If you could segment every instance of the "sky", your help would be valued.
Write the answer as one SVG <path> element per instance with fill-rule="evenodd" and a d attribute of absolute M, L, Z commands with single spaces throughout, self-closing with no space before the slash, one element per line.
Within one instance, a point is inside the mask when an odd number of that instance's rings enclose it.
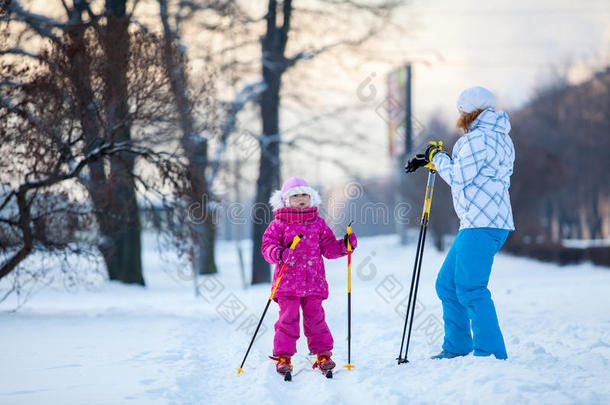
<path fill-rule="evenodd" d="M 419 28 L 414 31 L 408 47 L 416 59 L 429 61 L 429 67 L 422 63 L 416 64 L 415 95 L 417 99 L 416 110 L 426 114 L 437 105 L 444 111 L 454 111 L 455 100 L 462 88 L 477 84 L 488 87 L 496 93 L 501 105 L 508 109 L 518 107 L 528 100 L 536 88 L 542 86 L 554 70 L 562 71 L 570 61 L 574 66 L 569 73 L 572 80 L 580 80 L 586 76 L 588 65 L 595 67 L 610 64 L 610 3 L 602 1 L 509 1 L 490 0 L 484 1 L 463 0 L 458 3 L 446 0 L 426 1 L 419 0 L 406 10 L 407 21 L 411 15 L 418 21 Z M 433 50 L 433 53 L 419 50 Z"/>
<path fill-rule="evenodd" d="M 384 37 L 383 41 L 376 41 L 373 47 L 365 47 L 365 62 L 354 63 L 351 76 L 344 80 L 349 99 L 365 109 L 357 113 L 362 126 L 369 135 L 368 151 L 365 156 L 354 156 L 344 151 L 354 162 L 355 172 L 364 177 L 384 176 L 396 166 L 388 155 L 387 127 L 378 107 L 386 93 L 386 74 L 402 63 L 411 62 L 413 67 L 413 113 L 416 129 L 425 127 L 425 122 L 435 115 L 452 126 L 457 117 L 455 102 L 460 92 L 465 88 L 476 85 L 487 87 L 494 92 L 499 102 L 498 108 L 510 113 L 527 103 L 539 88 L 562 76 L 575 83 L 589 78 L 592 71 L 610 65 L 610 3 L 602 1 L 509 1 L 494 0 L 484 1 L 465 0 L 458 2 L 443 0 L 427 1 L 415 0 L 394 15 L 394 22 L 405 32 L 399 37 Z M 317 165 L 308 170 L 304 163 L 290 168 L 291 172 L 302 170 L 317 182 L 326 183 L 330 180 L 327 175 L 332 166 Z M 340 183 L 348 177 L 338 174 L 332 179 Z M 330 75 L 329 82 L 336 82 L 337 78 Z M 337 123 L 326 123 L 330 128 Z M 335 155 L 342 151 L 331 151 Z"/>
<path fill-rule="evenodd" d="M 576 82 L 588 78 L 593 70 L 610 65 L 610 2 L 587 0 L 576 2 L 564 0 L 514 1 L 491 0 L 485 1 L 413 0 L 393 14 L 391 27 L 354 54 L 331 51 L 304 61 L 283 76 L 280 124 L 285 139 L 313 134 L 342 142 L 345 146 L 311 145 L 309 150 L 285 151 L 281 178 L 299 175 L 316 184 L 325 185 L 346 182 L 351 177 L 323 158 L 331 157 L 340 159 L 349 165 L 352 173 L 365 178 L 387 176 L 398 167 L 388 154 L 388 131 L 381 105 L 386 95 L 386 75 L 398 66 L 411 61 L 413 68 L 413 112 L 415 131 L 421 130 L 433 115 L 452 125 L 457 117 L 455 102 L 462 89 L 475 85 L 485 86 L 496 94 L 500 108 L 510 113 L 529 101 L 536 90 L 560 75 Z M 337 20 L 314 22 L 331 26 L 330 31 L 312 29 L 308 36 L 291 32 L 288 43 L 288 55 L 330 42 Z M 199 67 L 205 64 L 205 57 L 211 43 L 209 38 L 202 37 L 196 25 L 184 28 L 183 36 L 196 77 Z M 147 24 L 158 25 L 158 6 L 155 0 L 138 2 L 136 16 Z M 240 124 L 255 134 L 261 131 L 260 117 L 255 104 L 239 115 Z M 310 106 L 302 106 L 289 101 L 296 82 L 309 90 Z M 241 2 L 252 9 L 252 17 L 264 16 L 266 1 Z M 244 177 L 255 182 L 257 171 L 256 158 L 244 163 Z M 238 86 L 222 96 L 228 100 L 241 85 L 261 78 L 257 67 L 250 77 L 243 77 Z M 51 13 L 45 1 L 23 1 L 38 12 Z M 254 40 L 250 58 L 256 63 L 260 57 L 260 46 Z M 345 105 L 353 107 L 352 111 L 329 114 L 334 109 Z M 328 116 L 319 123 L 302 125 L 320 114 Z M 358 21 L 354 20 L 339 28 L 359 29 Z M 295 7 L 307 6 L 313 0 L 296 0 Z M 253 35 L 263 34 L 264 26 L 262 22 Z M 58 0 L 54 10 L 61 16 L 63 12 Z M 295 27 L 300 14 L 294 11 Z M 358 139 L 355 132 L 365 134 Z"/>

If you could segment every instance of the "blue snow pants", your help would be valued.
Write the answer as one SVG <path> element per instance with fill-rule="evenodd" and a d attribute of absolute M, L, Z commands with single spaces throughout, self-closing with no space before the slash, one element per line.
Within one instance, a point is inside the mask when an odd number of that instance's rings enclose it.
<path fill-rule="evenodd" d="M 451 247 L 439 272 L 436 283 L 437 294 L 442 302 L 445 335 L 442 349 L 457 354 L 467 354 L 474 350 L 474 356 L 488 356 L 492 354 L 499 359 L 507 359 L 507 353 L 490 292 L 487 287 L 495 254 L 500 250 L 509 234 L 508 230 L 492 228 L 467 228 L 459 231 Z"/>

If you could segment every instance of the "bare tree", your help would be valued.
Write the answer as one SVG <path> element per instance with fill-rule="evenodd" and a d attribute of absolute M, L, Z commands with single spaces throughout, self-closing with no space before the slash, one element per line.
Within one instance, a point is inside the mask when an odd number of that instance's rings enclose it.
<path fill-rule="evenodd" d="M 266 1 L 264 9 L 260 3 L 225 1 L 179 1 L 177 17 L 185 19 L 200 11 L 206 11 L 190 21 L 202 32 L 201 37 L 208 40 L 223 36 L 222 44 L 206 62 L 214 63 L 226 85 L 235 88 L 235 97 L 227 106 L 220 138 L 208 171 L 208 188 L 212 189 L 219 177 L 217 173 L 231 169 L 229 165 L 221 164 L 221 156 L 227 145 L 229 137 L 235 130 L 249 134 L 258 144 L 260 151 L 253 215 L 252 283 L 266 282 L 270 279 L 269 266 L 260 255 L 261 236 L 271 217 L 271 210 L 267 203 L 272 189 L 280 185 L 280 149 L 301 150 L 316 159 L 330 161 L 342 170 L 350 170 L 344 162 L 335 157 L 324 156 L 316 147 L 319 143 L 347 146 L 342 142 L 304 134 L 308 127 L 333 118 L 332 113 L 328 112 L 288 129 L 292 138 L 285 136 L 287 132 L 280 129 L 280 93 L 309 109 L 310 95 L 295 87 L 292 81 L 289 91 L 281 90 L 284 73 L 301 65 L 300 75 L 308 65 L 299 63 L 342 48 L 356 50 L 387 27 L 390 16 L 405 1 L 383 1 L 371 6 L 361 2 L 323 0 L 295 8 L 293 2 L 288 1 Z M 260 108 L 261 128 L 260 132 L 247 125 L 240 125 L 236 117 L 249 101 L 257 101 Z M 353 148 L 362 133 L 348 128 L 352 142 L 348 146 Z M 349 15 L 358 14 L 359 26 L 354 30 Z M 335 22 L 336 26 L 318 24 L 322 20 Z M 250 17 L 258 9 L 265 14 L 261 17 Z M 288 40 L 290 34 L 296 39 L 291 46 Z M 336 115 L 345 109 L 341 107 L 332 111 Z M 324 32 L 323 35 L 313 35 L 314 31 Z"/>
<path fill-rule="evenodd" d="M 372 24 L 363 35 L 355 37 L 346 33 L 344 37 L 314 48 L 301 50 L 290 56 L 286 54 L 289 34 L 293 28 L 294 10 L 291 0 L 286 0 L 281 3 L 281 24 L 278 24 L 280 6 L 277 1 L 269 0 L 265 17 L 266 25 L 266 32 L 261 38 L 261 66 L 265 89 L 260 99 L 262 126 L 262 132 L 259 137 L 260 153 L 259 175 L 257 181 L 253 227 L 252 276 L 252 284 L 270 281 L 269 265 L 260 254 L 263 233 L 271 219 L 271 210 L 268 203 L 272 191 L 280 186 L 280 146 L 282 139 L 279 120 L 281 84 L 284 73 L 300 61 L 310 59 L 340 46 L 358 47 L 381 30 L 381 25 Z M 333 16 L 332 7 L 342 6 L 342 12 L 346 11 L 345 7 L 352 10 L 363 10 L 375 17 L 378 24 L 383 21 L 387 21 L 391 12 L 401 5 L 401 1 L 390 1 L 371 6 L 352 1 L 323 1 L 321 8 L 302 8 L 297 11 L 303 15 Z"/>
<path fill-rule="evenodd" d="M 547 250 L 555 252 L 565 238 L 593 239 L 607 237 L 603 230 L 602 223 L 610 220 L 604 212 L 610 193 L 609 184 L 601 173 L 609 171 L 607 152 L 610 145 L 606 135 L 610 129 L 607 118 L 610 111 L 610 71 L 606 70 L 596 74 L 589 80 L 577 85 L 572 85 L 562 80 L 556 80 L 540 90 L 530 102 L 512 115 L 513 128 L 511 132 L 517 151 L 515 167 L 511 189 L 511 198 L 517 231 L 511 238 L 508 245 L 510 249 L 526 253 L 535 249 L 532 245 L 544 245 Z"/>
<path fill-rule="evenodd" d="M 156 193 L 160 195 L 179 188 L 182 174 L 176 156 L 155 150 L 158 140 L 171 126 L 173 111 L 170 107 L 169 84 L 163 73 L 162 50 L 157 37 L 142 30 L 128 31 L 129 19 L 124 2 L 108 2 L 105 16 L 95 15 L 87 2 L 75 2 L 73 7 L 64 6 L 68 20 L 61 22 L 25 11 L 16 0 L 7 8 L 12 13 L 1 19 L 50 40 L 50 46 L 34 51 L 26 50 L 20 40 L 21 36 L 11 37 L 8 30 L 0 61 L 4 79 L 0 84 L 0 111 L 4 117 L 0 126 L 4 146 L 23 153 L 22 163 L 10 160 L 13 156 L 4 154 L 2 183 L 17 185 L 8 187 L 0 211 L 14 201 L 18 209 L 17 218 L 10 209 L 5 224 L 20 228 L 22 247 L 2 265 L 2 275 L 9 274 L 31 251 L 36 236 L 30 232 L 32 216 L 29 210 L 36 196 L 43 196 L 40 192 L 62 186 L 72 179 L 77 179 L 93 202 L 85 214 L 94 216 L 99 235 L 96 244 L 104 259 L 109 278 L 131 283 L 144 284 L 141 268 L 139 211 L 136 202 L 136 189 L 139 185 L 144 194 Z M 137 158 L 141 158 L 146 170 L 138 173 L 135 167 Z M 72 212 L 75 203 L 70 203 L 66 212 Z M 133 128 L 138 128 L 139 135 L 134 137 Z M 154 171 L 156 175 L 150 176 L 145 173 Z"/>
<path fill-rule="evenodd" d="M 507 249 L 515 253 L 534 256 L 540 259 L 570 262 L 586 258 L 582 250 L 580 255 L 561 246 L 564 238 L 606 238 L 602 224 L 610 219 L 604 212 L 610 191 L 606 180 L 598 174 L 609 170 L 607 157 L 608 137 L 604 135 L 610 131 L 608 120 L 604 118 L 609 112 L 610 73 L 606 70 L 596 73 L 590 80 L 575 86 L 559 78 L 542 88 L 526 106 L 511 113 L 511 137 L 515 145 L 516 157 L 511 184 L 511 201 L 516 229 L 507 240 Z M 454 232 L 457 226 L 450 203 L 451 199 L 448 188 L 442 183 L 435 186 L 430 226 L 435 235 L 437 247 L 442 248 L 442 235 Z M 429 140 L 443 140 L 449 151 L 457 138 L 443 123 L 435 119 L 428 123 L 420 141 L 422 145 Z M 409 189 L 410 199 L 416 208 L 422 196 L 418 194 L 424 187 L 424 176 L 415 177 L 415 186 Z"/>
<path fill-rule="evenodd" d="M 119 154 L 110 158 L 110 172 L 106 179 L 112 194 L 112 204 L 107 206 L 107 213 L 102 220 L 106 223 L 103 227 L 104 243 L 99 246 L 106 261 L 110 278 L 130 283 L 144 284 L 142 272 L 139 212 L 136 196 L 135 183 L 131 174 L 134 168 L 134 156 L 127 154 Z M 128 100 L 128 70 L 130 59 L 130 45 L 131 37 L 129 33 L 130 17 L 126 11 L 126 0 L 106 0 L 105 7 L 106 22 L 104 27 L 99 26 L 97 30 L 100 38 L 106 61 L 103 71 L 103 77 L 105 81 L 104 94 L 106 129 L 105 137 L 121 142 L 128 142 L 132 139 Z M 94 24 L 100 18 L 94 15 L 93 20 Z M 118 222 L 116 218 L 123 218 Z"/>
<path fill-rule="evenodd" d="M 182 20 L 182 3 L 175 16 L 173 29 L 169 23 L 168 0 L 159 0 L 161 22 L 163 27 L 163 60 L 178 114 L 182 134 L 180 142 L 188 163 L 188 175 L 190 182 L 190 186 L 186 195 L 187 205 L 198 204 L 197 210 L 200 221 L 188 222 L 193 226 L 192 238 L 196 252 L 193 258 L 197 274 L 208 274 L 217 272 L 214 256 L 215 236 L 215 229 L 213 212 L 210 208 L 210 194 L 206 177 L 206 171 L 208 167 L 208 143 L 205 132 L 209 136 L 215 132 L 213 120 L 209 117 L 200 129 L 197 124 L 194 111 L 195 103 L 189 90 L 191 86 L 188 81 L 186 49 L 180 38 L 180 31 Z"/>
<path fill-rule="evenodd" d="M 29 12 L 17 1 L 10 2 L 8 22 L 25 24 L 25 30 L 36 32 L 38 36 L 49 40 L 69 59 L 74 57 L 74 64 L 67 67 L 70 71 L 71 83 L 78 92 L 78 105 L 85 134 L 87 152 L 94 150 L 105 139 L 111 139 L 117 142 L 129 142 L 131 138 L 131 122 L 128 112 L 127 72 L 129 64 L 130 36 L 128 31 L 129 17 L 126 13 L 126 0 L 107 1 L 104 16 L 94 14 L 88 1 L 75 1 L 73 7 L 63 4 L 67 19 L 63 22 Z M 91 182 L 87 186 L 99 213 L 98 220 L 102 237 L 98 246 L 104 257 L 110 278 L 129 283 L 145 284 L 142 275 L 139 216 L 133 179 L 130 174 L 134 167 L 133 155 L 119 153 L 116 157 L 109 158 L 110 169 L 107 174 L 99 160 L 91 163 Z M 97 65 L 101 69 L 96 72 L 92 70 L 89 44 L 94 34 L 87 35 L 88 27 L 93 27 L 101 52 L 97 57 L 105 59 L 106 63 Z M 89 74 L 100 74 L 103 84 L 101 100 L 96 99 L 94 78 Z M 99 101 L 103 106 L 103 117 L 96 117 L 93 107 Z M 17 47 L 8 51 L 33 54 Z M 104 198 L 109 193 L 113 195 L 110 199 Z M 40 56 L 39 59 L 45 61 L 48 57 Z M 83 15 L 87 15 L 87 21 L 83 21 Z M 103 119 L 104 125 L 99 124 Z"/>

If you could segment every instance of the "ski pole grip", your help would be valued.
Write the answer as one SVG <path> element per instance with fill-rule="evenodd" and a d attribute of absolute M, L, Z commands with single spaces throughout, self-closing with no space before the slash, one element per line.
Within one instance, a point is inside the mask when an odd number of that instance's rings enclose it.
<path fill-rule="evenodd" d="M 303 234 L 298 234 L 300 235 L 295 236 L 290 246 L 290 249 L 293 250 L 297 247 L 296 246 L 300 241 L 303 237 Z"/>
<path fill-rule="evenodd" d="M 347 241 L 347 248 L 348 252 L 350 252 L 352 251 L 352 247 L 349 241 L 349 236 L 352 232 L 352 230 L 351 225 L 353 221 L 351 221 L 349 225 L 346 227 L 346 231 L 348 236 L 346 243 Z"/>
<path fill-rule="evenodd" d="M 443 141 L 437 141 L 439 142 L 431 141 L 430 140 L 429 144 L 435 146 L 437 146 L 437 149 L 432 151 L 428 157 L 429 158 L 429 162 L 425 167 L 429 168 L 432 171 L 436 171 L 436 169 L 432 162 L 434 155 L 440 151 L 444 151 L 443 148 Z"/>

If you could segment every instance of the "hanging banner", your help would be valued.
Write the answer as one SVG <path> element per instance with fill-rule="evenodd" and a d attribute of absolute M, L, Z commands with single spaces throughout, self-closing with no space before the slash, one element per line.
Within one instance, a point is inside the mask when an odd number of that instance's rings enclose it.
<path fill-rule="evenodd" d="M 403 66 L 391 72 L 387 76 L 387 98 L 385 104 L 385 109 L 387 113 L 387 117 L 389 141 L 389 152 L 390 156 L 399 156 L 404 153 L 405 143 L 405 115 L 406 93 L 406 68 Z"/>

